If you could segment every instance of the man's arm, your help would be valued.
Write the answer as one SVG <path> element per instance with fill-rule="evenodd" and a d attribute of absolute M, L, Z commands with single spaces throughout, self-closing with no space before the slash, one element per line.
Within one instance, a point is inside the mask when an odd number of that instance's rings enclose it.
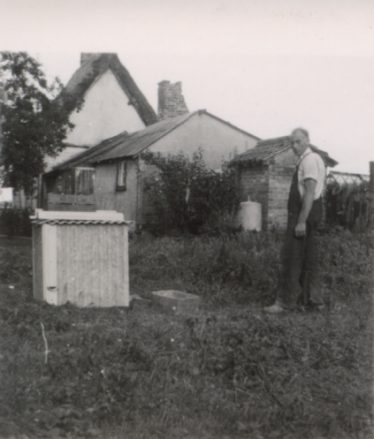
<path fill-rule="evenodd" d="M 299 215 L 297 224 L 295 228 L 295 236 L 300 237 L 305 236 L 306 232 L 306 221 L 308 217 L 312 207 L 314 199 L 315 191 L 317 183 L 314 179 L 309 178 L 304 180 L 304 186 L 305 190 L 302 202 L 302 207 Z"/>

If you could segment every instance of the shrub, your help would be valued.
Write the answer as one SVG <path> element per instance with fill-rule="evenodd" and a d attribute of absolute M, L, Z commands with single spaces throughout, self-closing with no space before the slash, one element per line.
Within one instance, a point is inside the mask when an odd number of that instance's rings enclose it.
<path fill-rule="evenodd" d="M 5 208 L 5 209 L 0 210 L 0 234 L 11 236 L 31 236 L 31 223 L 29 218 L 33 211 L 30 209 Z"/>
<path fill-rule="evenodd" d="M 183 154 L 165 157 L 158 154 L 147 153 L 144 158 L 149 165 L 158 170 L 147 178 L 145 187 L 146 195 L 149 202 L 149 208 L 152 214 L 148 216 L 148 228 L 157 234 L 168 234 L 172 231 L 181 232 L 199 233 L 203 231 L 211 231 L 233 227 L 233 217 L 239 204 L 235 172 L 228 168 L 224 168 L 220 173 L 207 168 L 201 150 L 190 159 Z"/>

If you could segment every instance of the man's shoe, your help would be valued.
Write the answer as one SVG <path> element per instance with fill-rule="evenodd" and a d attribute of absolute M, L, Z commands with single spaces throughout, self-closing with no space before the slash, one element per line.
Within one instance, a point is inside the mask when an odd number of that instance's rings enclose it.
<path fill-rule="evenodd" d="M 277 301 L 272 305 L 267 307 L 264 307 L 264 311 L 268 313 L 275 314 L 281 313 L 287 310 L 282 306 L 282 304 Z"/>

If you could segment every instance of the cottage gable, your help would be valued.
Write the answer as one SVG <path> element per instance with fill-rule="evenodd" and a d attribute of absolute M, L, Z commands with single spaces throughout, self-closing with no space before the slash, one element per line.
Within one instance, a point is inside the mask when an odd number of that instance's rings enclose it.
<path fill-rule="evenodd" d="M 129 132 L 134 132 L 157 121 L 157 116 L 129 73 L 121 63 L 117 55 L 112 53 L 101 53 L 97 54 L 82 54 L 80 68 L 75 72 L 63 91 L 60 97 L 71 110 L 71 120 L 75 126 L 65 141 L 69 144 L 90 146 L 98 143 L 125 130 Z"/>
<path fill-rule="evenodd" d="M 112 71 L 109 69 L 98 78 L 94 82 L 85 93 L 81 109 L 76 109 L 71 113 L 70 120 L 74 125 L 73 129 L 66 138 L 66 142 L 71 144 L 92 146 L 125 130 L 131 132 L 138 131 L 146 126 L 135 107 L 129 103 L 131 99 L 121 87 Z"/>
<path fill-rule="evenodd" d="M 106 139 L 119 134 L 124 131 L 129 132 L 135 132 L 158 121 L 156 113 L 138 87 L 128 71 L 122 64 L 115 53 L 82 53 L 81 58 L 81 65 L 71 78 L 58 98 L 70 111 L 70 121 L 74 124 L 74 128 L 69 132 L 65 140 L 65 149 L 56 157 L 46 157 L 46 167 L 47 171 Z"/>

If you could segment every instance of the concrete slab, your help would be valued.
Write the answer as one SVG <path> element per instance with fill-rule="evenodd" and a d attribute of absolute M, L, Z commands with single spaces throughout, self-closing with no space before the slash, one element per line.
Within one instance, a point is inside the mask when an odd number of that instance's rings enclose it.
<path fill-rule="evenodd" d="M 201 300 L 199 296 L 192 294 L 176 290 L 159 290 L 151 293 L 151 297 L 154 303 L 160 306 L 164 309 L 171 312 L 178 314 L 187 314 L 196 313 L 199 309 L 200 303 L 201 305 Z"/>

